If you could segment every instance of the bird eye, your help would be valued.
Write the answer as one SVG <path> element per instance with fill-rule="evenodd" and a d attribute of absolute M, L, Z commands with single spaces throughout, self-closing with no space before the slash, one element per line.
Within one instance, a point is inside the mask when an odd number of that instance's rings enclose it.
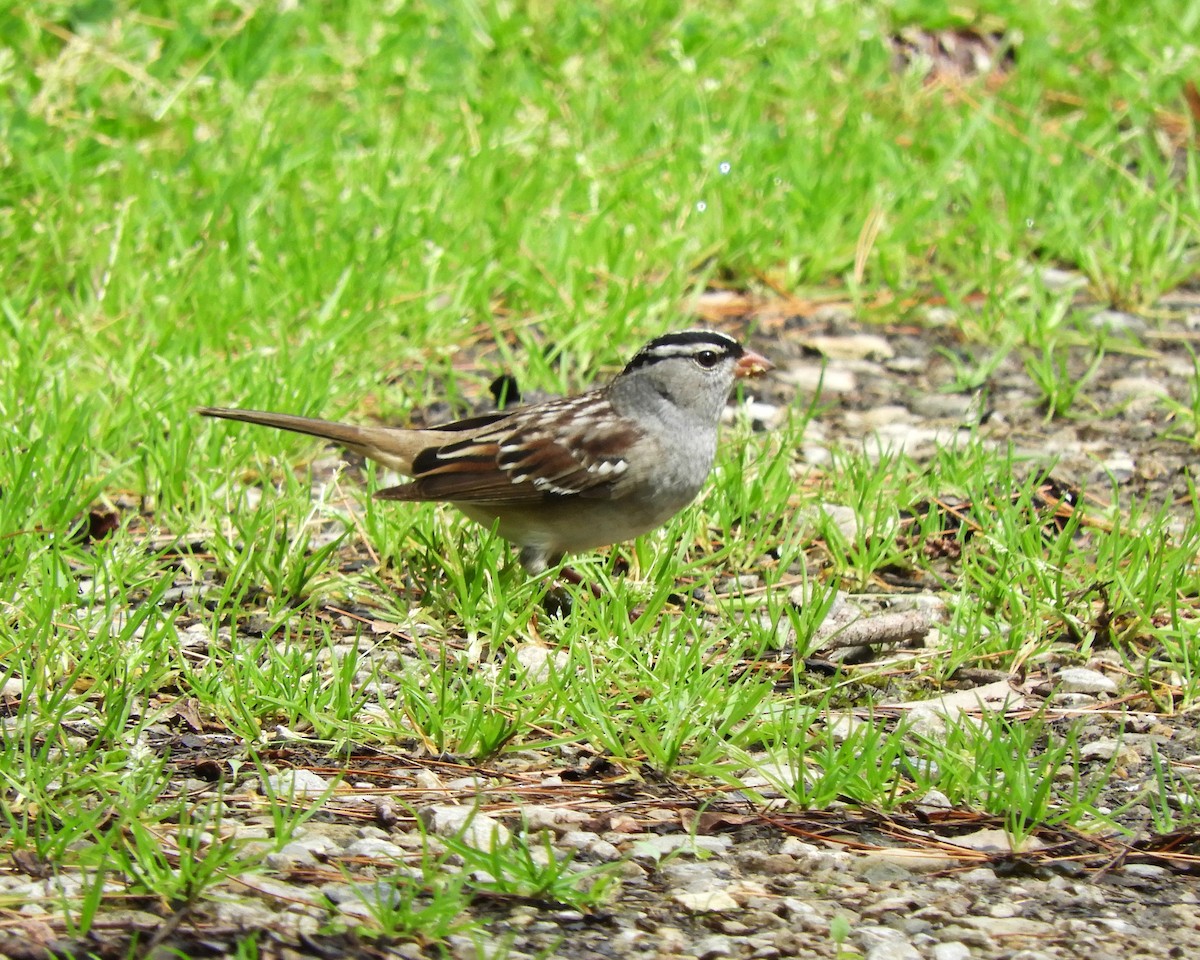
<path fill-rule="evenodd" d="M 705 350 L 698 352 L 695 356 L 696 362 L 701 366 L 707 369 L 715 367 L 720 360 L 720 356 L 717 352 L 709 350 Z"/>

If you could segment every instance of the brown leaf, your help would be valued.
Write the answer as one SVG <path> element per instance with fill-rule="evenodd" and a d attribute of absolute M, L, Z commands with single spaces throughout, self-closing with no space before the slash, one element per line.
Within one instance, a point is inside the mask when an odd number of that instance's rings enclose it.
<path fill-rule="evenodd" d="M 688 808 L 679 811 L 681 823 L 689 832 L 694 831 L 698 835 L 710 835 L 723 828 L 740 826 L 751 822 L 761 822 L 761 816 L 709 810 L 701 812 Z"/>
<path fill-rule="evenodd" d="M 90 511 L 77 528 L 74 536 L 77 541 L 83 543 L 93 543 L 105 539 L 120 527 L 120 514 L 114 510 L 103 510 L 95 509 Z"/>
<path fill-rule="evenodd" d="M 1184 97 L 1195 129 L 1200 133 L 1200 90 L 1194 81 L 1189 80 L 1184 85 Z"/>
<path fill-rule="evenodd" d="M 17 870 L 34 879 L 43 879 L 51 875 L 53 871 L 48 863 L 31 850 L 13 850 L 11 857 L 13 864 Z"/>
<path fill-rule="evenodd" d="M 179 698 L 166 707 L 161 717 L 164 722 L 177 717 L 183 721 L 191 730 L 199 732 L 203 730 L 204 726 L 198 710 L 198 701 L 194 698 Z"/>

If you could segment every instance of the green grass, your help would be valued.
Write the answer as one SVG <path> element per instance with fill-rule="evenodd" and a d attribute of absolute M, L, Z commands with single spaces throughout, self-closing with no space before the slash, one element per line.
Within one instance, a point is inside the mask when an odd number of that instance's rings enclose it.
<path fill-rule="evenodd" d="M 1096 328 L 1089 317 L 1105 305 L 1155 318 L 1154 302 L 1197 272 L 1200 184 L 1196 150 L 1163 116 L 1184 117 L 1183 79 L 1197 77 L 1198 10 L 1190 4 L 977 5 L 978 23 L 1017 36 L 1017 62 L 1001 85 L 969 79 L 930 86 L 917 68 L 895 71 L 887 36 L 896 25 L 945 26 L 973 16 L 947 4 L 641 4 L 235 5 L 109 2 L 16 6 L 0 14 L 0 420 L 0 674 L 9 704 L 0 756 L 3 847 L 87 880 L 64 907 L 80 935 L 121 891 L 171 908 L 225 894 L 229 876 L 263 869 L 264 850 L 219 837 L 231 817 L 225 792 L 192 804 L 155 736 L 184 733 L 176 706 L 239 743 L 237 758 L 220 764 L 223 788 L 245 785 L 280 726 L 327 750 L 356 743 L 485 763 L 525 750 L 581 750 L 700 791 L 735 786 L 765 770 L 769 788 L 796 804 L 898 806 L 936 787 L 962 807 L 998 815 L 1017 839 L 1043 824 L 1112 825 L 1090 788 L 1046 773 L 1079 763 L 1072 735 L 1000 717 L 933 741 L 879 715 L 844 740 L 824 725 L 829 712 L 937 690 L 965 665 L 1017 671 L 1112 649 L 1143 701 L 1171 714 L 1200 697 L 1196 625 L 1197 504 L 1148 502 L 1121 489 L 1091 490 L 1093 524 L 1053 522 L 1029 480 L 1048 465 L 977 436 L 926 461 L 838 446 L 818 485 L 798 485 L 800 440 L 827 400 L 798 395 L 776 432 L 727 429 L 720 462 L 700 503 L 641 540 L 578 561 L 609 593 L 556 619 L 542 611 L 546 581 L 526 581 L 503 543 L 442 508 L 383 505 L 368 497 L 383 475 L 307 467 L 321 451 L 310 439 L 200 420 L 190 410 L 208 402 L 384 422 L 470 409 L 498 372 L 515 372 L 526 391 L 570 392 L 612 373 L 648 335 L 693 323 L 688 305 L 708 284 L 853 302 L 865 323 L 923 325 L 928 303 L 946 304 L 954 391 L 986 390 L 1011 357 L 1031 383 L 1047 422 L 1106 415 L 1089 398 L 1096 369 L 1145 345 Z M 908 661 L 785 680 L 762 668 L 790 641 L 806 655 L 834 588 L 868 589 L 898 568 L 938 583 L 951 611 L 938 647 Z M 446 939 L 472 896 L 510 893 L 591 908 L 611 883 L 542 855 L 535 836 L 445 879 L 436 853 L 368 913 L 377 935 Z M 1155 827 L 1195 824 L 1194 786 L 1156 753 Z M 1197 446 L 1200 379 L 1178 401 L 1163 402 L 1164 442 Z M 953 497 L 971 502 L 971 522 L 949 532 L 936 508 L 904 524 L 915 503 Z M 799 518 L 815 499 L 855 508 L 855 534 Z M 83 536 L 89 512 L 116 514 L 116 531 L 96 543 Z M 954 563 L 934 563 L 927 548 L 940 535 L 962 548 Z M 1076 289 L 1050 288 L 1045 266 L 1079 271 Z M 283 817 L 271 841 L 281 847 L 298 824 Z M 473 868 L 492 877 L 485 889 L 462 879 Z M 740 590 L 739 574 L 760 576 L 763 589 Z"/>

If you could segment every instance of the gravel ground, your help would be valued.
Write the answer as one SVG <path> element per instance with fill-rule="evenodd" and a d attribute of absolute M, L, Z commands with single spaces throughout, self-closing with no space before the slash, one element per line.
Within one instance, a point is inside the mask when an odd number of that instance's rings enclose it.
<path fill-rule="evenodd" d="M 1024 851 L 1012 852 L 997 821 L 950 810 L 930 796 L 920 808 L 893 817 L 841 807 L 809 813 L 756 810 L 738 796 L 634 779 L 587 755 L 522 753 L 481 768 L 398 752 L 364 751 L 344 761 L 344 788 L 268 862 L 273 871 L 225 883 L 229 898 L 165 919 L 148 904 L 107 916 L 85 940 L 71 940 L 55 917 L 56 890 L 71 894 L 71 876 L 38 876 L 35 868 L 0 875 L 0 899 L 15 905 L 0 925 L 0 954 L 12 957 L 59 955 L 125 956 L 130 930 L 157 941 L 149 955 L 221 956 L 248 929 L 261 932 L 258 956 L 434 956 L 419 944 L 324 933 L 331 909 L 352 921 L 389 890 L 372 880 L 422 842 L 404 810 L 417 809 L 429 833 L 447 837 L 462 828 L 462 812 L 484 797 L 471 829 L 504 833 L 518 828 L 522 817 L 585 865 L 619 864 L 620 886 L 604 907 L 589 915 L 550 903 L 498 897 L 473 904 L 487 937 L 454 936 L 448 949 L 454 957 L 478 957 L 504 944 L 512 957 L 865 957 L 869 960 L 1031 960 L 1084 957 L 1094 960 L 1200 956 L 1200 837 L 1149 837 L 1130 814 L 1134 836 L 1121 844 L 1068 832 L 1042 832 Z M 711 320 L 754 312 L 761 320 L 756 345 L 778 362 L 778 391 L 753 409 L 761 419 L 821 379 L 825 409 L 806 441 L 805 458 L 820 467 L 833 440 L 900 447 L 919 460 L 982 419 L 981 433 L 1055 459 L 1054 476 L 1069 484 L 1107 487 L 1115 477 L 1129 497 L 1146 495 L 1185 514 L 1197 459 L 1187 445 L 1160 439 L 1168 425 L 1161 395 L 1185 402 L 1194 367 L 1186 347 L 1200 335 L 1200 294 L 1183 291 L 1155 312 L 1156 321 L 1109 311 L 1092 322 L 1137 338 L 1145 349 L 1110 352 L 1087 387 L 1088 399 L 1116 413 L 1105 420 L 1044 420 L 1018 359 L 1004 361 L 990 380 L 987 396 L 941 392 L 955 374 L 947 354 L 983 353 L 958 342 L 949 326 L 863 329 L 838 306 L 812 310 L 750 303 L 738 294 L 710 294 L 699 310 Z M 1184 764 L 1200 765 L 1194 716 L 1165 717 L 1133 711 L 1097 711 L 1080 738 L 1097 772 L 1118 753 L 1111 791 L 1114 804 L 1148 776 L 1151 745 Z M 230 738 L 164 726 L 153 750 L 169 750 L 181 787 L 203 797 L 222 759 L 245 754 Z M 316 797 L 330 785 L 334 763 L 283 737 L 271 758 L 288 771 L 274 787 Z M 1048 707 L 1077 710 L 1120 698 L 1125 691 L 1101 652 Z M 250 777 L 229 800 L 240 838 L 272 850 L 273 820 L 251 802 L 258 784 Z M 976 698 L 1000 693 L 1035 709 L 1049 693 L 1043 676 L 980 676 Z"/>

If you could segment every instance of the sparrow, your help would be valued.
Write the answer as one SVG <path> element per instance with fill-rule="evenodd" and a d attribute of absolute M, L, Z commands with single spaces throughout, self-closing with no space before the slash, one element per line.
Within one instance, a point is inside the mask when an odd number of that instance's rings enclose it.
<path fill-rule="evenodd" d="M 688 330 L 662 335 L 645 344 L 613 380 L 589 392 L 421 429 L 353 425 L 278 413 L 220 407 L 201 407 L 198 414 L 287 430 L 327 439 L 411 478 L 410 482 L 380 490 L 375 496 L 385 500 L 446 502 L 518 547 L 520 563 L 533 576 L 561 563 L 564 556 L 632 539 L 665 523 L 695 498 L 710 473 L 716 453 L 720 415 L 737 380 L 762 375 L 774 365 L 725 334 L 709 330 Z"/>

